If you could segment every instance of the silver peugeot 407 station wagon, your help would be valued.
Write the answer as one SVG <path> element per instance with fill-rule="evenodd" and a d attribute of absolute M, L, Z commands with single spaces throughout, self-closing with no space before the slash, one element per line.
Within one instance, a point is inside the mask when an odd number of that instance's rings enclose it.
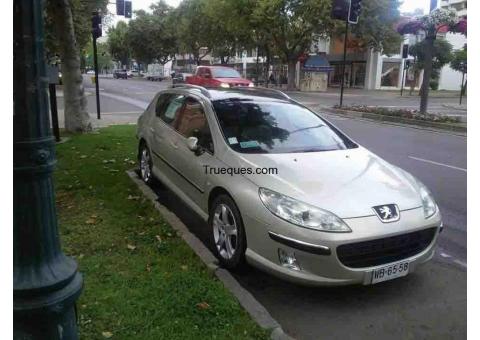
<path fill-rule="evenodd" d="M 429 190 L 417 179 L 405 171 L 385 161 L 355 142 L 322 117 L 278 91 L 256 88 L 210 89 L 196 86 L 181 85 L 158 93 L 138 121 L 139 159 L 142 178 L 147 184 L 156 178 L 182 199 L 189 207 L 207 221 L 219 260 L 224 267 L 232 269 L 248 263 L 287 280 L 312 285 L 373 284 L 407 275 L 419 265 L 431 259 L 442 224 L 440 212 Z M 266 174 L 265 169 L 275 169 Z"/>

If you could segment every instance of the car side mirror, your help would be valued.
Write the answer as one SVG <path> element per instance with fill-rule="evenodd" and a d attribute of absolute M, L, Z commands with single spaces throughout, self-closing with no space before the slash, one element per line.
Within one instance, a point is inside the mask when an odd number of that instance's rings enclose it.
<path fill-rule="evenodd" d="M 199 156 L 200 155 L 202 154 L 204 150 L 203 149 L 198 143 L 198 138 L 196 137 L 189 137 L 187 140 L 187 145 L 188 149 L 195 153 L 195 155 Z"/>

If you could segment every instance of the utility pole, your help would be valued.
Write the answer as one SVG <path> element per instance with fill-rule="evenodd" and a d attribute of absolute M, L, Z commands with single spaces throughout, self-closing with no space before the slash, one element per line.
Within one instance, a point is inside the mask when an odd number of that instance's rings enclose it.
<path fill-rule="evenodd" d="M 345 81 L 346 59 L 347 45 L 349 24 L 357 24 L 360 16 L 361 6 L 362 0 L 332 0 L 332 7 L 331 18 L 345 21 L 345 28 L 344 47 L 343 54 L 342 73 L 341 86 L 340 101 L 339 106 L 342 107 L 343 103 L 344 85 Z"/>
<path fill-rule="evenodd" d="M 97 38 L 102 36 L 102 32 L 101 17 L 98 12 L 94 11 L 92 14 L 92 34 L 93 44 L 94 66 L 95 77 L 96 99 L 97 115 L 97 119 L 101 119 L 100 110 L 100 101 L 99 88 L 98 65 L 97 46 L 96 42 Z"/>
<path fill-rule="evenodd" d="M 344 86 L 345 79 L 346 63 L 347 42 L 348 36 L 348 30 L 349 26 L 348 17 L 345 21 L 345 28 L 344 47 L 343 53 L 342 72 L 341 86 L 340 101 L 339 105 L 341 108 L 343 104 Z"/>
<path fill-rule="evenodd" d="M 14 339 L 31 339 L 74 340 L 78 338 L 76 320 L 75 303 L 81 292 L 83 284 L 82 276 L 77 270 L 77 263 L 62 252 L 58 233 L 52 174 L 56 162 L 55 157 L 54 140 L 51 133 L 48 110 L 46 66 L 44 58 L 43 1 L 37 0 L 14 1 L 14 102 L 13 135 L 14 156 L 13 163 L 14 192 L 13 203 L 14 208 L 13 239 L 13 314 Z"/>
<path fill-rule="evenodd" d="M 465 88 L 465 83 L 464 83 L 467 66 L 465 62 L 462 62 L 461 65 L 462 74 L 461 87 L 459 103 L 460 106 L 462 103 L 462 98 L 464 94 Z"/>

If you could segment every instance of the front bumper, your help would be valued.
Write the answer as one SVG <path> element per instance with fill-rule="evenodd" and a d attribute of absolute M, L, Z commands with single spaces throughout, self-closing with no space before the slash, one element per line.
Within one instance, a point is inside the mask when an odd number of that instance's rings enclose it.
<path fill-rule="evenodd" d="M 247 229 L 247 245 L 246 258 L 249 263 L 269 273 L 286 280 L 307 285 L 327 285 L 370 284 L 372 280 L 372 274 L 374 270 L 389 264 L 409 260 L 409 273 L 413 272 L 419 265 L 428 261 L 433 257 L 441 223 L 441 218 L 438 212 L 426 221 L 423 217 L 423 210 L 419 208 L 401 212 L 401 219 L 397 222 L 387 224 L 382 222 L 375 216 L 371 216 L 344 220 L 353 231 L 349 233 L 327 233 L 294 226 L 273 216 L 268 222 L 247 216 L 243 219 Z M 432 241 L 420 251 L 403 258 L 373 266 L 360 268 L 353 268 L 345 266 L 340 260 L 337 254 L 337 248 L 341 245 L 385 238 L 423 230 L 430 228 L 436 228 Z M 278 253 L 280 249 L 294 254 L 301 270 L 296 270 L 285 267 L 280 264 Z"/>

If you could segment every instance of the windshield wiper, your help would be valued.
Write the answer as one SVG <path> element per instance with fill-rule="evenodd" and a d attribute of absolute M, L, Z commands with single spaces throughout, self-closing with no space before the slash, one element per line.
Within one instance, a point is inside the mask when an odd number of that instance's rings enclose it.
<path fill-rule="evenodd" d="M 323 124 L 318 124 L 320 125 L 317 125 L 309 127 L 299 129 L 291 131 L 290 134 L 303 131 L 316 128 L 325 127 L 327 126 Z"/>

